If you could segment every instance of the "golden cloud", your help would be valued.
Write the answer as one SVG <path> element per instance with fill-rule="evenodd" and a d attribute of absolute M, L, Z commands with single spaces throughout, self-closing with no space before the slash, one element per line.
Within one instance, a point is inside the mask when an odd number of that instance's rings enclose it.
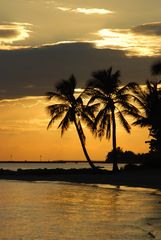
<path fill-rule="evenodd" d="M 147 30 L 140 32 L 142 31 L 136 32 L 138 31 L 136 30 L 141 28 L 123 29 L 102 29 L 95 34 L 100 37 L 99 38 L 98 40 L 92 41 L 98 49 L 99 48 L 107 48 L 115 50 L 122 50 L 126 51 L 126 55 L 131 56 L 160 56 L 161 54 L 161 40 L 160 35 L 154 34 L 154 31 L 152 31 L 152 27 L 151 25 L 151 30 L 152 34 L 147 34 Z M 158 32 L 158 27 L 157 30 Z"/>
<path fill-rule="evenodd" d="M 94 14 L 100 14 L 101 15 L 113 13 L 112 11 L 105 9 L 91 8 L 92 9 L 82 8 L 77 8 L 73 10 L 75 11 L 73 12 L 87 14 L 87 15 Z"/>
<path fill-rule="evenodd" d="M 114 13 L 114 12 L 111 11 L 106 9 L 92 8 L 78 8 L 72 9 L 74 8 L 60 7 L 55 7 L 58 9 L 65 12 L 71 12 L 85 14 L 87 15 L 96 14 L 102 15 Z"/>
<path fill-rule="evenodd" d="M 16 42 L 22 41 L 30 37 L 31 30 L 27 29 L 32 25 L 28 23 L 22 23 L 12 22 L 10 23 L 0 24 L 0 49 L 16 49 L 21 47 L 19 46 L 12 46 L 13 43 Z"/>

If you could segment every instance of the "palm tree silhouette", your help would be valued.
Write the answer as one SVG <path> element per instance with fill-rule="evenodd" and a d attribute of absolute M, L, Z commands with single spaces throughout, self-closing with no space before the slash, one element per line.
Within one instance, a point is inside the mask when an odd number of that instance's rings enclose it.
<path fill-rule="evenodd" d="M 88 127 L 92 130 L 93 128 L 94 113 L 97 108 L 98 104 L 93 104 L 92 106 L 88 106 L 84 105 L 81 95 L 81 94 L 77 97 L 74 96 L 76 85 L 76 80 L 74 76 L 75 75 L 71 75 L 68 80 L 62 80 L 60 83 L 56 85 L 56 91 L 52 92 L 48 92 L 47 95 L 48 99 L 54 98 L 58 100 L 60 102 L 51 105 L 47 107 L 48 110 L 51 116 L 51 119 L 48 125 L 48 129 L 56 120 L 61 119 L 61 120 L 58 126 L 61 130 L 61 136 L 69 128 L 70 124 L 74 123 L 75 126 L 79 137 L 84 154 L 88 162 L 92 169 L 97 169 L 97 168 L 91 160 L 86 149 L 85 142 L 86 138 L 84 134 L 81 122 L 81 120 L 86 123 Z"/>
<path fill-rule="evenodd" d="M 142 87 L 138 85 L 135 89 L 134 93 L 135 95 L 135 101 L 137 101 L 139 107 L 141 112 L 141 114 L 136 114 L 135 117 L 136 119 L 133 125 L 138 125 L 142 127 L 149 127 L 150 135 L 150 136 L 154 138 L 150 141 L 149 140 L 151 150 L 154 150 L 161 151 L 161 89 L 159 85 L 161 81 L 156 81 L 154 82 L 150 81 L 146 81 L 146 85 L 145 88 Z"/>
<path fill-rule="evenodd" d="M 120 87 L 120 71 L 115 71 L 117 72 L 112 73 L 112 67 L 108 68 L 110 69 L 104 70 L 100 70 L 92 73 L 92 78 L 89 82 L 87 87 L 84 93 L 92 97 L 91 98 L 88 103 L 89 105 L 96 100 L 102 104 L 102 106 L 96 117 L 95 122 L 95 126 L 97 130 L 98 137 L 102 138 L 105 134 L 107 139 L 110 139 L 112 131 L 113 158 L 113 170 L 114 172 L 118 171 L 117 155 L 116 132 L 116 118 L 118 118 L 125 130 L 129 133 L 131 128 L 124 116 L 125 115 L 133 113 L 138 113 L 138 109 L 130 103 L 131 95 L 126 91 L 133 87 L 134 83 L 128 84 L 126 86 Z"/>

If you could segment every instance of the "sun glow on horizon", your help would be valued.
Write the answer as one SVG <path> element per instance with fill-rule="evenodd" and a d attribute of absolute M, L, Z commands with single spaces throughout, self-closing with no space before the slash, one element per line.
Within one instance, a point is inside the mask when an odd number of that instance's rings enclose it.
<path fill-rule="evenodd" d="M 14 99 L 4 99 L 0 101 L 0 113 L 1 117 L 0 122 L 0 139 L 1 151 L 0 160 L 9 160 L 9 156 L 12 152 L 15 160 L 39 160 L 40 154 L 43 155 L 43 159 L 47 161 L 50 160 L 85 160 L 77 134 L 74 125 L 71 125 L 70 129 L 64 133 L 63 137 L 61 137 L 60 130 L 57 128 L 59 123 L 55 123 L 47 132 L 47 126 L 51 118 L 45 108 L 52 103 L 43 96 L 38 97 L 34 96 Z M 144 129 L 136 128 L 133 130 L 131 135 L 128 135 L 118 123 L 118 129 L 117 133 L 118 137 L 118 146 L 121 146 L 125 150 L 131 150 L 137 152 L 147 152 L 148 146 L 144 143 L 148 136 L 148 130 Z M 111 141 L 104 139 L 101 141 L 93 136 L 87 127 L 84 125 L 84 129 L 86 137 L 87 148 L 92 159 L 95 160 L 104 160 L 108 151 L 111 151 Z M 81 93 L 82 89 L 77 89 L 76 94 Z M 73 142 L 74 144 L 74 150 L 73 147 Z"/>

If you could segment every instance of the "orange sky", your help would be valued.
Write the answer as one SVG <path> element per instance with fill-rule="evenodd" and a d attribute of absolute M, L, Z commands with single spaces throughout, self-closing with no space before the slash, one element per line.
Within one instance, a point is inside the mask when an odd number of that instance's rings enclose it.
<path fill-rule="evenodd" d="M 161 1 L 155 0 L 137 0 L 133 1 L 125 0 L 115 0 L 111 1 L 103 0 L 88 0 L 84 1 L 80 0 L 25 0 L 0 0 L 0 98 L 0 160 L 40 160 L 40 154 L 42 160 L 80 160 L 84 159 L 79 140 L 74 128 L 71 128 L 61 139 L 60 132 L 55 126 L 47 131 L 46 127 L 50 118 L 46 113 L 45 108 L 48 104 L 42 96 L 48 91 L 52 91 L 55 84 L 62 79 L 66 79 L 73 73 L 78 80 L 78 88 L 84 88 L 86 83 L 90 78 L 91 72 L 103 69 L 107 69 L 112 66 L 115 71 L 120 70 L 122 84 L 134 81 L 140 84 L 145 84 L 145 79 L 151 79 L 150 70 L 150 66 L 161 58 Z M 129 136 L 117 123 L 117 145 L 123 148 L 123 150 L 131 150 L 136 152 L 148 152 L 148 145 L 144 143 L 148 138 L 148 129 L 134 128 Z M 92 159 L 104 160 L 108 151 L 111 151 L 111 143 L 104 139 L 101 142 L 93 137 L 86 128 L 87 148 Z"/>
<path fill-rule="evenodd" d="M 45 107 L 50 103 L 46 101 L 45 97 L 27 97 L 25 98 L 13 99 L 0 101 L 0 144 L 1 148 L 0 155 L 0 160 L 40 160 L 40 154 L 42 160 L 81 160 L 85 159 L 74 126 L 67 131 L 61 139 L 60 132 L 55 125 L 48 130 L 46 128 L 50 118 L 46 111 Z M 148 130 L 134 127 L 131 134 L 127 134 L 122 127 L 118 123 L 117 132 L 117 136 L 118 146 L 122 147 L 125 150 L 131 150 L 137 152 L 144 152 L 148 151 L 148 146 L 144 143 L 148 136 Z M 104 139 L 101 141 L 93 137 L 89 130 L 85 128 L 85 131 L 87 139 L 87 147 L 90 155 L 93 160 L 104 160 L 107 152 L 111 150 L 111 141 Z"/>

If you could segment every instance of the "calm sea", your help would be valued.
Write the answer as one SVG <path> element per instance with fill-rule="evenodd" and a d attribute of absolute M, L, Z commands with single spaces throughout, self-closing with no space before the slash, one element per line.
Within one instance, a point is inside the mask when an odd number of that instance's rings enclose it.
<path fill-rule="evenodd" d="M 122 187 L 118 188 L 107 185 L 74 184 L 62 182 L 36 182 L 14 181 L 0 180 L 0 240 L 141 240 L 156 239 L 161 240 L 161 191 L 152 189 L 136 188 L 128 188 Z M 20 165 L 12 166 L 12 169 L 29 167 L 34 169 L 34 164 Z M 73 167 L 73 165 L 67 164 L 63 164 L 63 166 Z M 11 165 L 5 165 L 11 169 Z M 48 165 L 53 168 L 51 163 Z M 39 166 L 36 163 L 36 168 Z"/>
<path fill-rule="evenodd" d="M 12 162 L 14 163 L 0 163 L 0 169 L 3 168 L 3 169 L 16 170 L 20 168 L 23 169 L 36 169 L 40 168 L 44 169 L 45 168 L 49 169 L 62 168 L 66 169 L 75 168 L 89 168 L 88 162 L 87 164 L 86 162 L 82 163 L 78 162 L 78 163 L 73 162 L 59 163 L 49 163 L 47 162 L 43 163 L 37 162 L 39 163 L 28 163 L 30 162 L 24 163 L 18 163 Z M 94 165 L 104 167 L 106 169 L 111 170 L 112 168 L 112 164 L 102 163 L 97 163 Z M 119 164 L 120 167 L 125 165 L 123 164 Z"/>
<path fill-rule="evenodd" d="M 121 187 L 120 189 L 106 185 L 71 184 L 59 182 L 34 182 L 14 181 L 0 180 L 0 239 L 3 240 L 127 240 L 136 240 L 161 239 L 161 192 L 152 189 L 148 190 L 144 189 L 128 188 Z"/>

